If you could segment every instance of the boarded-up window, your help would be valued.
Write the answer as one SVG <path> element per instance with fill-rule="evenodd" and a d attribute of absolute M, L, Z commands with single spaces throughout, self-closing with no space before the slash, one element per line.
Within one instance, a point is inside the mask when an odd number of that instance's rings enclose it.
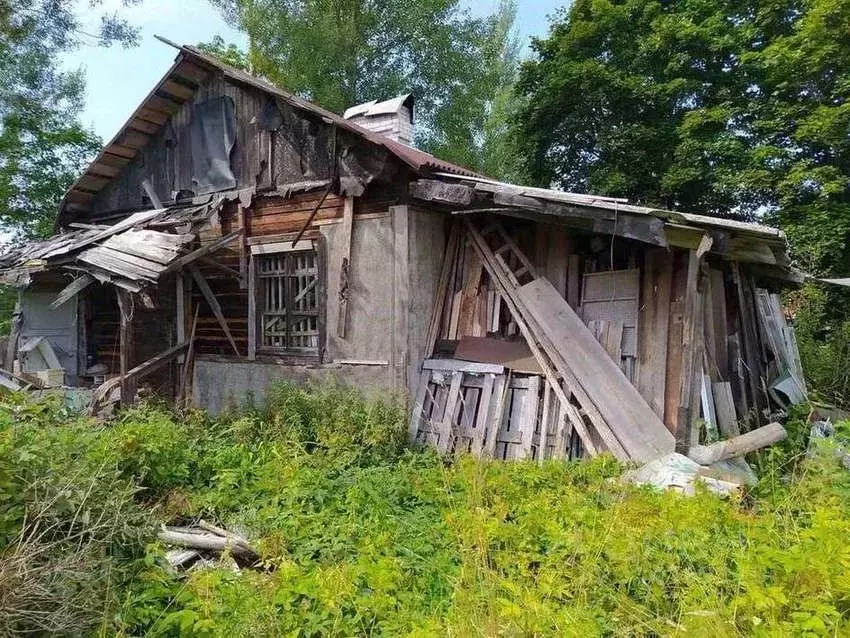
<path fill-rule="evenodd" d="M 292 354 L 319 355 L 321 341 L 320 324 L 321 299 L 319 257 L 315 250 L 300 251 L 257 255 L 257 305 L 259 312 L 258 349 Z"/>

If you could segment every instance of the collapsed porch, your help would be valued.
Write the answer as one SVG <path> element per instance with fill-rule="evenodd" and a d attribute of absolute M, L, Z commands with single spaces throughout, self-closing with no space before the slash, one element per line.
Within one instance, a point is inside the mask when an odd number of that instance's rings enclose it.
<path fill-rule="evenodd" d="M 608 451 L 620 459 L 646 461 L 677 449 L 681 452 L 757 429 L 789 406 L 805 399 L 805 386 L 793 332 L 782 311 L 778 291 L 800 280 L 788 263 L 783 235 L 775 230 L 751 224 L 645 209 L 613 200 L 504 185 L 489 180 L 460 179 L 435 183 L 424 179 L 411 187 L 419 198 L 444 206 L 455 220 L 446 253 L 410 422 L 410 437 L 446 452 L 467 452 L 499 458 L 572 458 Z M 591 217 L 590 204 L 605 209 Z"/>

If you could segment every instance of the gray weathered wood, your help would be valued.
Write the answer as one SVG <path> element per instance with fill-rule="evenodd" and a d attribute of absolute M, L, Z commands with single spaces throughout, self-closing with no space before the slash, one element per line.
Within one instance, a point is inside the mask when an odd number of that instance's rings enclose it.
<path fill-rule="evenodd" d="M 422 424 L 424 407 L 428 391 L 428 386 L 431 380 L 431 370 L 423 370 L 420 375 L 417 390 L 414 398 L 409 426 L 409 439 L 412 444 L 417 441 L 419 430 Z"/>
<path fill-rule="evenodd" d="M 422 366 L 424 370 L 455 371 L 470 373 L 484 374 L 488 373 L 493 374 L 503 374 L 505 369 L 504 366 L 498 365 L 463 361 L 451 359 L 427 359 L 423 361 Z"/>
<path fill-rule="evenodd" d="M 248 360 L 253 362 L 256 358 L 257 342 L 257 311 L 256 270 L 255 256 L 252 253 L 249 257 L 248 272 Z"/>
<path fill-rule="evenodd" d="M 439 452 L 444 454 L 449 452 L 454 438 L 454 419 L 461 396 L 461 385 L 463 377 L 463 372 L 454 372 L 451 381 L 442 418 L 438 425 L 439 431 L 439 437 L 438 448 Z"/>
<path fill-rule="evenodd" d="M 456 221 L 452 225 L 445 250 L 441 272 L 433 305 L 432 314 L 427 333 L 424 353 L 427 358 L 432 355 L 437 338 L 447 299 L 448 290 L 460 242 L 461 231 Z"/>
<path fill-rule="evenodd" d="M 244 229 L 237 229 L 229 234 L 199 248 L 171 262 L 168 266 L 162 273 L 173 272 L 190 264 L 196 260 L 213 252 L 229 244 L 237 239 L 244 233 Z"/>
<path fill-rule="evenodd" d="M 55 309 L 61 306 L 65 303 L 73 298 L 91 284 L 95 282 L 95 278 L 85 273 L 75 279 L 69 284 L 59 293 L 54 301 L 50 303 L 50 308 Z"/>
<path fill-rule="evenodd" d="M 519 426 L 521 437 L 521 441 L 518 449 L 516 458 L 523 459 L 531 458 L 533 449 L 533 442 L 538 413 L 540 383 L 541 377 L 535 375 L 528 378 L 530 382 L 526 394 Z"/>
<path fill-rule="evenodd" d="M 533 318 L 529 317 L 516 294 L 515 277 L 511 280 L 502 270 L 493 253 L 480 233 L 471 221 L 466 220 L 466 225 L 474 247 L 479 253 L 491 279 L 496 285 L 502 298 L 545 376 L 559 400 L 570 421 L 581 438 L 589 455 L 594 456 L 599 451 L 576 408 L 570 403 L 569 394 L 578 393 L 578 400 L 582 402 L 581 390 L 574 379 L 564 379 L 569 385 L 568 391 L 561 387 L 558 377 L 560 370 L 556 372 L 548 355 L 544 353 L 544 346 L 540 341 L 538 326 L 532 324 Z M 608 428 L 596 411 L 595 406 L 588 405 L 586 409 L 596 428 L 604 431 Z M 618 458 L 626 460 L 627 456 L 617 440 L 611 435 L 607 440 L 613 454 Z"/>
<path fill-rule="evenodd" d="M 351 288 L 351 279 L 352 275 L 351 264 L 351 256 L 354 210 L 354 197 L 346 197 L 343 209 L 342 236 L 342 258 L 339 279 L 339 298 L 337 328 L 337 337 L 345 340 L 348 317 L 348 306 Z"/>
<path fill-rule="evenodd" d="M 730 382 L 717 382 L 712 385 L 718 425 L 721 434 L 725 437 L 729 438 L 740 434 L 737 417 L 736 415 L 732 390 Z"/>
<path fill-rule="evenodd" d="M 787 437 L 787 432 L 781 424 L 774 422 L 728 440 L 720 441 L 707 446 L 692 446 L 688 452 L 688 457 L 702 465 L 707 465 L 724 460 L 741 456 L 761 448 L 780 442 Z"/>
<path fill-rule="evenodd" d="M 236 355 L 240 357 L 240 353 L 222 311 L 221 306 L 203 275 L 194 263 L 190 263 L 187 267 L 202 293 L 204 297 L 233 348 Z"/>
<path fill-rule="evenodd" d="M 630 457 L 640 461 L 647 461 L 672 451 L 674 446 L 673 438 L 659 418 L 652 410 L 576 314 L 547 281 L 541 278 L 521 287 L 517 294 L 536 322 L 546 334 L 559 354 L 595 405 Z"/>
<path fill-rule="evenodd" d="M 673 268 L 673 256 L 667 251 L 655 248 L 647 250 L 642 275 L 638 346 L 637 386 L 641 394 L 656 414 L 663 419 L 665 398 L 669 323 Z"/>
<path fill-rule="evenodd" d="M 412 197 L 426 201 L 450 205 L 467 206 L 472 203 L 473 189 L 465 185 L 448 183 L 443 181 L 423 179 L 411 183 L 409 192 Z"/>
<path fill-rule="evenodd" d="M 168 349 L 126 372 L 123 376 L 126 379 L 130 379 L 135 382 L 140 380 L 169 362 L 179 354 L 185 351 L 189 347 L 189 342 L 184 342 Z M 121 384 L 122 377 L 120 376 L 108 380 L 96 389 L 93 395 L 91 407 L 93 413 L 103 400 L 107 398 L 112 391 Z"/>
<path fill-rule="evenodd" d="M 236 539 L 224 537 L 211 533 L 206 532 L 202 533 L 175 531 L 164 529 L 157 534 L 158 539 L 164 543 L 182 547 L 220 552 L 227 550 L 233 554 L 238 555 L 250 560 L 257 560 L 260 555 L 254 548 Z"/>

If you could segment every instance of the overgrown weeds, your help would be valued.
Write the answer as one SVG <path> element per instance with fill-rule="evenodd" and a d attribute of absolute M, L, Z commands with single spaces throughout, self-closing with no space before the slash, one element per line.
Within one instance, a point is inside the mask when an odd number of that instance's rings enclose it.
<path fill-rule="evenodd" d="M 85 561 L 110 577 L 92 582 L 95 613 L 75 620 L 79 633 L 216 636 L 409 634 L 414 635 L 840 635 L 850 631 L 850 515 L 850 476 L 831 455 L 805 457 L 805 422 L 800 419 L 788 444 L 757 459 L 764 480 L 744 498 L 725 501 L 705 492 L 691 498 L 625 486 L 615 480 L 622 468 L 608 457 L 582 463 L 503 463 L 464 458 L 448 463 L 431 451 L 405 448 L 405 410 L 393 403 L 365 399 L 340 388 L 301 389 L 279 385 L 265 409 L 233 418 L 211 419 L 198 412 L 176 416 L 156 405 L 127 411 L 108 427 L 79 422 L 32 405 L 0 403 L 0 465 L 3 560 L 13 560 L 31 512 L 38 512 L 38 491 L 21 489 L 59 473 L 72 493 L 91 494 L 63 511 L 51 503 L 46 521 L 64 520 L 63 534 L 78 529 L 74 517 L 110 496 L 121 508 L 121 517 L 89 520 L 114 521 L 116 535 L 96 525 L 87 538 L 98 539 Z M 196 569 L 181 577 L 168 571 L 148 520 L 177 522 L 203 516 L 245 530 L 260 546 L 267 570 Z M 75 600 L 75 565 L 49 595 Z M 30 617 L 20 616 L 19 627 L 37 628 Z M 0 589 L 14 582 L 1 575 Z M 44 554 L 67 555 L 51 547 Z"/>

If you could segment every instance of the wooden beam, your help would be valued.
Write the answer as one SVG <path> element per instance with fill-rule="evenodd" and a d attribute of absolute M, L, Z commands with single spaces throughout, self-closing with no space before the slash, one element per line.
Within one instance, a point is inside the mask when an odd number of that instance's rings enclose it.
<path fill-rule="evenodd" d="M 443 181 L 422 179 L 410 184 L 410 195 L 415 198 L 427 201 L 455 206 L 468 206 L 472 203 L 473 193 L 473 188 L 464 185 L 448 183 Z"/>
<path fill-rule="evenodd" d="M 18 347 L 18 343 L 20 339 L 20 332 L 23 321 L 23 317 L 20 300 L 20 292 L 17 303 L 16 302 L 12 317 L 10 328 L 10 335 L 8 339 L 6 352 L 5 353 L 4 368 L 9 371 L 13 370 L 15 360 L 17 356 Z"/>
<path fill-rule="evenodd" d="M 96 411 L 99 404 L 117 387 L 122 383 L 122 380 L 131 380 L 134 384 L 149 374 L 155 371 L 167 363 L 173 358 L 184 351 L 190 343 L 184 342 L 168 349 L 137 366 L 127 371 L 123 377 L 116 377 L 107 381 L 95 390 L 92 401 L 92 411 Z"/>
<path fill-rule="evenodd" d="M 342 259 L 340 271 L 338 295 L 339 300 L 337 328 L 337 337 L 345 340 L 347 325 L 349 296 L 350 298 L 351 255 L 354 209 L 354 198 L 349 196 L 345 199 L 343 211 L 342 240 Z"/>
<path fill-rule="evenodd" d="M 95 282 L 95 278 L 88 274 L 84 274 L 74 280 L 69 284 L 59 293 L 54 301 L 50 303 L 50 308 L 55 309 L 61 306 L 74 297 L 91 284 Z"/>
<path fill-rule="evenodd" d="M 452 225 L 445 250 L 440 277 L 432 309 L 432 313 L 426 337 L 424 356 L 429 357 L 433 354 L 445 306 L 447 293 L 461 240 L 461 228 L 456 220 Z"/>
<path fill-rule="evenodd" d="M 162 203 L 159 197 L 152 186 L 150 180 L 146 178 L 142 182 L 142 187 L 150 201 L 152 206 L 157 209 L 162 209 Z"/>
<path fill-rule="evenodd" d="M 235 240 L 243 234 L 244 229 L 237 229 L 237 230 L 217 240 L 199 248 L 177 259 L 169 264 L 167 268 L 160 273 L 160 277 L 168 272 L 172 272 L 190 264 L 196 260 L 217 250 L 227 245 Z"/>
<path fill-rule="evenodd" d="M 255 256 L 249 254 L 248 275 L 248 360 L 253 362 L 256 358 L 257 336 L 256 301 L 256 271 Z"/>
<path fill-rule="evenodd" d="M 787 431 L 778 423 L 774 422 L 746 433 L 727 440 L 717 442 L 707 446 L 692 446 L 688 452 L 688 457 L 702 465 L 709 465 L 713 463 L 737 457 L 764 447 L 780 442 L 787 437 Z"/>
<path fill-rule="evenodd" d="M 581 438 L 586 450 L 590 456 L 595 456 L 600 452 L 589 433 L 580 414 L 570 401 L 569 395 L 575 392 L 582 392 L 575 380 L 564 379 L 566 390 L 561 385 L 556 372 L 535 336 L 538 328 L 534 325 L 535 333 L 524 319 L 527 313 L 521 311 L 519 305 L 520 301 L 515 295 L 513 285 L 502 271 L 493 253 L 482 236 L 469 220 L 465 220 L 468 232 L 473 240 L 473 245 L 479 253 L 491 279 L 497 286 L 504 302 L 537 361 L 543 370 L 547 380 L 573 426 Z M 605 425 L 594 406 L 589 401 L 581 404 L 588 412 L 589 418 L 599 427 Z M 619 459 L 628 461 L 628 456 L 617 441 L 612 441 L 613 447 L 610 451 Z M 492 442 L 495 447 L 495 433 Z"/>
<path fill-rule="evenodd" d="M 241 356 L 222 311 L 221 306 L 203 275 L 194 263 L 190 263 L 187 267 L 210 307 L 233 348 L 236 355 Z"/>
<path fill-rule="evenodd" d="M 121 391 L 121 404 L 125 406 L 131 404 L 135 398 L 136 390 L 135 377 L 128 374 L 132 360 L 134 343 L 133 338 L 133 299 L 131 294 L 116 287 L 116 293 L 120 319 L 119 336 L 119 354 L 120 376 L 119 380 Z"/>
<path fill-rule="evenodd" d="M 332 183 L 326 190 L 311 212 L 304 224 L 292 241 L 292 246 L 294 247 L 308 229 L 319 210 L 326 199 L 331 192 L 332 188 Z"/>
<path fill-rule="evenodd" d="M 242 230 L 242 235 L 239 240 L 238 248 L 240 284 L 240 289 L 247 289 L 248 285 L 248 250 L 246 240 L 247 233 L 246 224 L 246 214 L 245 207 L 240 203 L 238 203 L 237 210 L 237 229 Z"/>

